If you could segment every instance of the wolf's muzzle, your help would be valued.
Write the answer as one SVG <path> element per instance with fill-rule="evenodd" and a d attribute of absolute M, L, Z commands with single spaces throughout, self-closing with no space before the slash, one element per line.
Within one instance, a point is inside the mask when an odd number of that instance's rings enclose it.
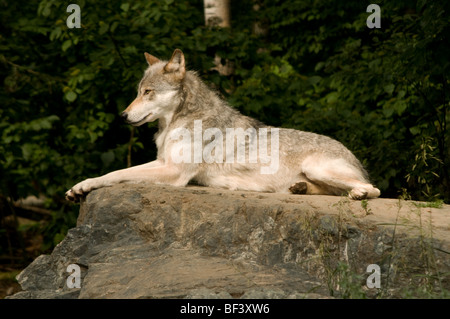
<path fill-rule="evenodd" d="M 126 111 L 123 111 L 120 115 L 125 121 L 129 121 L 127 120 L 128 114 Z"/>

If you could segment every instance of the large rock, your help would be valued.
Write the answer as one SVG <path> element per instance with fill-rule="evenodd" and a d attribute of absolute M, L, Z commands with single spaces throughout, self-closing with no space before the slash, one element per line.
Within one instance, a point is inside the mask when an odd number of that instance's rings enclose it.
<path fill-rule="evenodd" d="M 439 208 L 419 208 L 411 203 L 392 199 L 378 199 L 360 202 L 341 197 L 237 192 L 192 186 L 184 188 L 143 184 L 127 185 L 122 184 L 92 191 L 81 205 L 77 227 L 70 230 L 65 238 L 50 255 L 42 255 L 17 276 L 23 290 L 11 298 L 308 298 L 398 296 L 415 292 L 418 286 L 438 295 L 450 286 L 443 274 L 450 271 L 449 243 L 450 205 Z M 81 288 L 68 288 L 66 281 L 69 274 L 66 268 L 71 264 L 78 264 L 81 270 Z M 371 274 L 366 272 L 369 264 L 379 265 L 381 275 L 381 288 L 367 288 L 366 278 Z"/>

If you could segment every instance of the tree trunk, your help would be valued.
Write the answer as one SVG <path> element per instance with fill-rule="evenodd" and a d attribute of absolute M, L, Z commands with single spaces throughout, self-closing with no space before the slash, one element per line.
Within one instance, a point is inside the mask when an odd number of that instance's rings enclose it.
<path fill-rule="evenodd" d="M 215 26 L 224 27 L 230 27 L 230 0 L 204 0 L 205 25 L 213 27 Z"/>
<path fill-rule="evenodd" d="M 205 22 L 206 26 L 213 27 L 218 27 L 227 28 L 231 26 L 230 21 L 230 0 L 204 0 L 204 4 Z M 234 73 L 234 66 L 232 62 L 226 60 L 222 64 L 222 58 L 216 54 L 214 60 L 215 67 L 213 69 L 218 71 L 221 75 L 228 76 Z"/>

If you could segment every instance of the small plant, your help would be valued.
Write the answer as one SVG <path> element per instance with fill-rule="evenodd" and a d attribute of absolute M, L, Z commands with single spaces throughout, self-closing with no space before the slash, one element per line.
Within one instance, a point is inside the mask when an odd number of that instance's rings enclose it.
<path fill-rule="evenodd" d="M 329 288 L 332 296 L 336 296 L 345 299 L 366 299 L 366 293 L 363 288 L 364 279 L 362 275 L 357 274 L 351 270 L 349 264 L 340 261 L 332 273 L 331 281 L 329 283 Z"/>
<path fill-rule="evenodd" d="M 428 199 L 434 199 L 441 194 L 435 193 L 436 189 L 431 181 L 440 180 L 440 177 L 438 173 L 439 169 L 437 169 L 445 163 L 437 156 L 436 142 L 432 137 L 422 137 L 422 140 L 416 152 L 414 162 L 409 173 L 406 176 L 406 181 L 417 185 L 417 188 L 420 188 L 423 196 Z"/>
<path fill-rule="evenodd" d="M 373 214 L 372 210 L 368 206 L 368 201 L 369 200 L 365 199 L 361 201 L 361 207 L 363 208 L 366 213 L 366 215 L 370 215 Z"/>

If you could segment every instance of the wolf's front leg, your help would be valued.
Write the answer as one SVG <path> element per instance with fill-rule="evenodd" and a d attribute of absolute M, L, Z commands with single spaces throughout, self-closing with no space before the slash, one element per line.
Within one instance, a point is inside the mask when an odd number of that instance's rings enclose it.
<path fill-rule="evenodd" d="M 75 185 L 69 190 L 66 193 L 66 199 L 77 202 L 84 196 L 88 193 L 95 189 L 103 187 L 130 180 L 135 180 L 143 179 L 142 172 L 146 172 L 149 170 L 147 169 L 163 167 L 164 163 L 160 160 L 156 160 L 149 163 L 129 168 L 116 171 L 113 172 L 100 177 L 87 179 Z"/>

